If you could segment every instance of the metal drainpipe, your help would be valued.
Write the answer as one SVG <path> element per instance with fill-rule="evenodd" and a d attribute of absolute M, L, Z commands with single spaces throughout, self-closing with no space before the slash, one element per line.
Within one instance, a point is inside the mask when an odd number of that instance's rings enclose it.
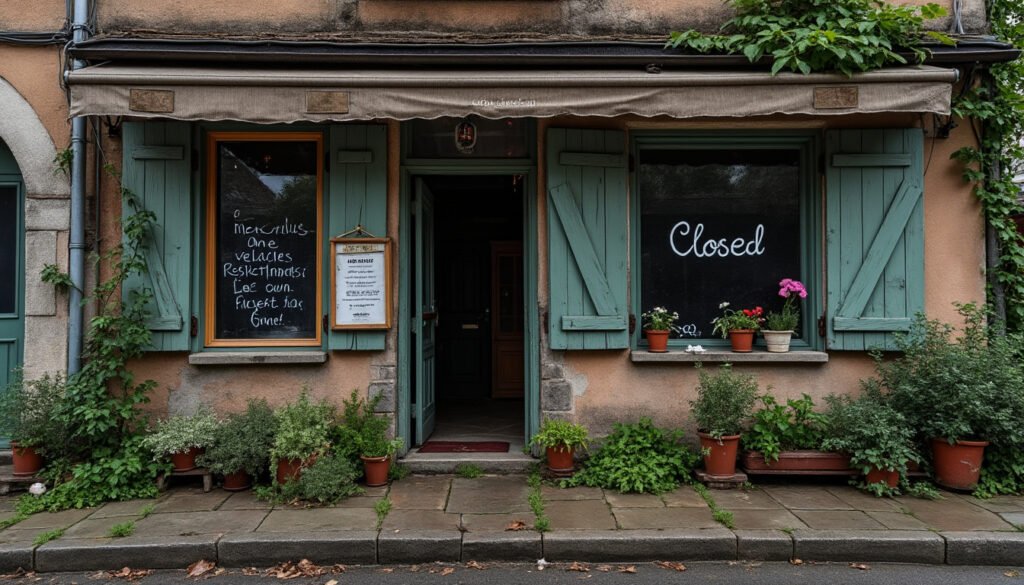
<path fill-rule="evenodd" d="M 71 147 L 72 151 L 69 249 L 69 271 L 72 285 L 69 301 L 68 360 L 67 367 L 69 376 L 78 372 L 81 364 L 84 313 L 82 305 L 82 292 L 85 286 L 85 199 L 86 169 L 86 118 L 79 116 L 72 119 Z M 66 0 L 74 3 L 72 24 L 74 45 L 86 40 L 89 15 L 88 0 Z M 85 66 L 83 61 L 75 59 L 72 65 L 73 69 L 79 69 Z"/>

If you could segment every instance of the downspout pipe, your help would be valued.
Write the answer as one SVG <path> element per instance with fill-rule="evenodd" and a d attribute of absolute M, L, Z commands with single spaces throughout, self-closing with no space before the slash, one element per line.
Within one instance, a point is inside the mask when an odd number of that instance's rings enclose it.
<path fill-rule="evenodd" d="M 72 282 L 69 299 L 68 353 L 67 372 L 70 376 L 80 371 L 83 342 L 84 316 L 82 302 L 85 285 L 85 197 L 86 175 L 86 140 L 87 136 L 86 119 L 80 116 L 72 119 L 71 147 L 72 151 L 69 248 L 69 275 Z M 89 0 L 66 0 L 69 4 L 73 2 L 73 16 L 72 21 L 73 45 L 84 41 L 88 38 Z M 72 69 L 81 69 L 86 63 L 76 58 L 72 64 Z"/>

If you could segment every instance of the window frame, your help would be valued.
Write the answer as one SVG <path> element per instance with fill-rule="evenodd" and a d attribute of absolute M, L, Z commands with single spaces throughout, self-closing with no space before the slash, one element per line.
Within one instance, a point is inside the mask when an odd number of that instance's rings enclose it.
<path fill-rule="evenodd" d="M 210 130 L 205 133 L 203 145 L 206 150 L 202 181 L 205 188 L 202 195 L 204 199 L 200 207 L 205 215 L 201 242 L 204 252 L 202 256 L 204 281 L 201 290 L 202 298 L 203 348 L 258 348 L 262 349 L 283 348 L 322 348 L 325 340 L 321 320 L 323 312 L 324 285 L 323 276 L 324 252 L 328 238 L 324 238 L 325 220 L 324 199 L 327 174 L 325 163 L 325 146 L 326 138 L 322 130 L 299 131 L 280 131 Z M 224 339 L 216 337 L 216 290 L 217 276 L 216 263 L 217 205 L 218 183 L 217 146 L 219 142 L 315 142 L 317 146 L 316 164 L 317 172 L 317 217 L 316 221 L 318 238 L 316 245 L 316 304 L 315 337 L 296 339 Z"/>
<path fill-rule="evenodd" d="M 796 277 L 807 285 L 809 296 L 801 302 L 801 334 L 791 341 L 791 351 L 820 351 L 824 349 L 824 338 L 819 335 L 818 319 L 823 313 L 825 290 L 823 255 L 824 242 L 823 225 L 822 175 L 818 167 L 821 155 L 821 133 L 817 130 L 772 130 L 703 131 L 666 130 L 662 131 L 637 131 L 630 134 L 630 159 L 639 165 L 641 150 L 772 149 L 795 149 L 799 151 L 801 169 L 800 186 L 801 273 Z M 642 330 L 642 255 L 640 251 L 642 227 L 638 175 L 635 166 L 631 164 L 629 185 L 631 226 L 630 233 L 630 306 L 637 323 L 631 334 L 631 349 L 644 351 L 647 347 Z M 718 337 L 705 337 L 697 339 L 669 339 L 669 349 L 684 349 L 687 345 L 699 344 L 708 349 L 729 348 L 729 340 Z M 764 349 L 764 341 L 758 336 L 755 347 Z"/>

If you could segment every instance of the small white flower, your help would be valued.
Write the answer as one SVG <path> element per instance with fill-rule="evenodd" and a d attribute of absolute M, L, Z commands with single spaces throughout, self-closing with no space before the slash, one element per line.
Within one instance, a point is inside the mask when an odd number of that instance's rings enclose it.
<path fill-rule="evenodd" d="M 727 308 L 730 304 L 729 302 L 721 302 L 718 307 L 720 310 L 723 309 Z"/>
<path fill-rule="evenodd" d="M 31 485 L 29 489 L 30 493 L 36 496 L 40 496 L 44 494 L 47 490 L 45 484 L 40 482 L 36 482 Z"/>
<path fill-rule="evenodd" d="M 544 570 L 549 563 L 543 558 L 542 558 L 537 561 L 537 570 L 540 571 Z"/>

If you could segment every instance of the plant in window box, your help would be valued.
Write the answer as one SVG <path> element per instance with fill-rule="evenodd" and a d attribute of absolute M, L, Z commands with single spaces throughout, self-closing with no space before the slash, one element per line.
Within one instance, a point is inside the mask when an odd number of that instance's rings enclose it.
<path fill-rule="evenodd" d="M 65 395 L 66 381 L 62 374 L 46 375 L 36 380 L 24 381 L 21 371 L 16 371 L 11 382 L 0 396 L 0 432 L 11 439 L 13 474 L 20 477 L 30 477 L 35 475 L 43 468 L 43 456 L 53 450 L 59 451 L 67 439 L 68 430 L 59 412 Z"/>
<path fill-rule="evenodd" d="M 220 423 L 212 412 L 204 408 L 192 416 L 176 415 L 162 421 L 158 421 L 153 432 L 145 437 L 144 444 L 159 457 L 166 456 L 170 458 L 173 472 L 189 471 L 196 468 L 196 458 L 212 445 L 218 427 Z"/>
<path fill-rule="evenodd" d="M 660 307 L 655 307 L 650 311 L 641 314 L 644 324 L 644 331 L 648 346 L 648 352 L 663 353 L 667 352 L 667 345 L 669 336 L 671 331 L 675 330 L 674 323 L 678 320 L 679 316 L 677 312 L 669 312 L 666 308 Z"/>
<path fill-rule="evenodd" d="M 276 471 L 275 477 L 278 485 L 297 479 L 302 469 L 308 467 L 314 463 L 317 457 L 325 453 L 330 445 L 330 433 L 335 414 L 334 407 L 324 401 L 314 402 L 310 399 L 308 387 L 304 387 L 298 399 L 293 403 L 287 404 L 275 411 L 276 429 L 273 445 L 270 452 Z"/>
<path fill-rule="evenodd" d="M 761 407 L 753 414 L 753 423 L 744 435 L 742 440 L 744 451 L 743 464 L 747 474 L 852 475 L 856 472 L 851 470 L 849 455 L 829 452 L 821 450 L 828 422 L 827 415 L 814 411 L 815 405 L 811 397 L 805 394 L 801 398 L 788 400 L 782 405 L 770 393 L 760 397 Z"/>
<path fill-rule="evenodd" d="M 747 353 L 751 352 L 754 338 L 764 319 L 764 312 L 762 307 L 758 306 L 752 309 L 736 310 L 729 308 L 730 302 L 721 302 L 718 309 L 723 310 L 723 315 L 712 320 L 713 332 L 719 333 L 723 339 L 729 338 L 733 352 Z"/>
<path fill-rule="evenodd" d="M 699 381 L 696 400 L 691 401 L 692 414 L 697 424 L 707 474 L 714 476 L 727 477 L 735 474 L 737 452 L 741 434 L 754 406 L 759 390 L 756 380 L 751 375 L 734 372 L 730 364 L 722 364 L 715 374 L 708 374 L 698 362 Z"/>
<path fill-rule="evenodd" d="M 869 391 L 856 399 L 849 396 L 830 395 L 826 399 L 828 406 L 826 413 L 829 422 L 822 445 L 824 449 L 848 454 L 852 465 L 866 475 L 866 482 L 859 486 L 877 496 L 894 495 L 900 479 L 906 474 L 908 463 L 921 461 L 915 449 L 914 431 L 904 416 L 890 406 L 879 393 Z"/>
<path fill-rule="evenodd" d="M 788 278 L 784 278 L 779 283 L 779 296 L 785 299 L 781 312 L 769 312 L 766 316 L 762 334 L 765 340 L 767 351 L 772 352 L 789 352 L 791 338 L 799 322 L 799 312 L 797 308 L 797 299 L 804 299 L 808 294 L 805 287 L 801 282 Z"/>
<path fill-rule="evenodd" d="M 244 413 L 233 414 L 216 430 L 213 443 L 197 460 L 199 464 L 208 468 L 211 472 L 223 475 L 223 489 L 230 491 L 244 490 L 250 486 L 253 477 L 257 477 L 268 469 L 270 453 L 274 443 L 276 421 L 273 412 L 265 400 L 250 400 Z"/>
<path fill-rule="evenodd" d="M 575 467 L 575 449 L 586 449 L 589 442 L 589 435 L 587 429 L 582 425 L 558 419 L 549 419 L 544 421 L 539 430 L 531 439 L 531 443 L 545 449 L 547 465 L 550 472 L 557 477 L 567 477 L 573 474 Z"/>

